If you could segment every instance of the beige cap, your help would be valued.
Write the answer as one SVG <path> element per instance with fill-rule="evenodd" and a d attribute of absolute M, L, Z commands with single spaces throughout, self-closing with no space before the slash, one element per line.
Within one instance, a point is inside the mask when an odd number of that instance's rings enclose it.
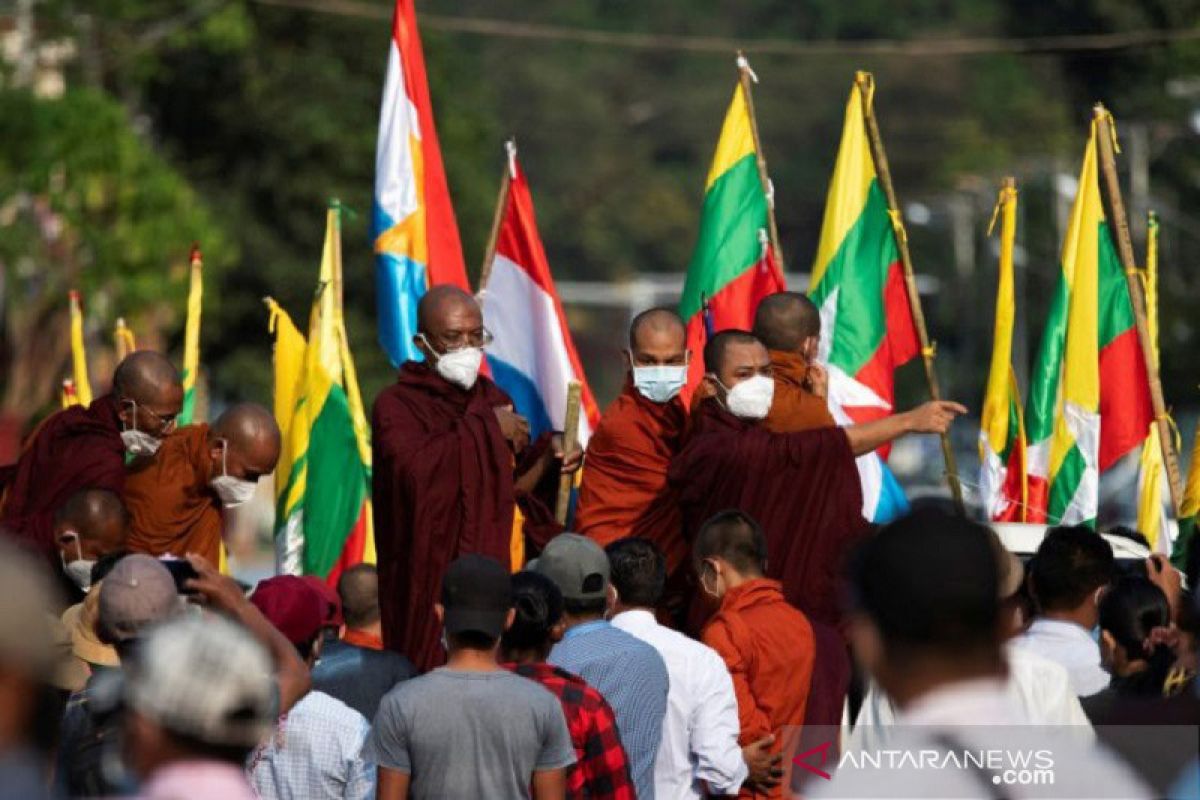
<path fill-rule="evenodd" d="M 99 608 L 100 584 L 96 584 L 86 596 L 84 601 L 68 608 L 62 615 L 62 622 L 70 633 L 73 654 L 82 661 L 92 664 L 109 667 L 119 666 L 120 660 L 114 647 L 101 642 L 96 632 L 96 626 L 99 616 Z"/>

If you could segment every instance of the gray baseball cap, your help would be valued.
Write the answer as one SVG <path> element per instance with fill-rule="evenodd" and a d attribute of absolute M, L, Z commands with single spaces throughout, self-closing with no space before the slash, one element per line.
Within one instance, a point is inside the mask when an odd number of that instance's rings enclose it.
<path fill-rule="evenodd" d="M 536 560 L 535 571 L 549 578 L 557 585 L 565 600 L 593 600 L 606 598 L 610 577 L 610 565 L 604 550 L 590 538 L 574 533 L 563 533 L 551 540 Z"/>
<path fill-rule="evenodd" d="M 179 597 L 172 575 L 159 559 L 144 554 L 130 554 L 119 560 L 100 585 L 98 624 L 111 641 L 124 641 L 138 637 L 148 626 L 167 620 L 181 613 L 184 607 Z"/>

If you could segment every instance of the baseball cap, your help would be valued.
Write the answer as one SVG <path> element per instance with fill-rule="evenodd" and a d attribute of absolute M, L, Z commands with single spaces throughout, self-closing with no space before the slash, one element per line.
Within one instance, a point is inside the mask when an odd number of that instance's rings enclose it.
<path fill-rule="evenodd" d="M 323 627 L 339 627 L 344 624 L 344 620 L 341 599 L 336 590 L 325 581 L 314 575 L 307 575 L 300 578 L 322 596 L 326 604 L 326 612 L 323 622 Z"/>
<path fill-rule="evenodd" d="M 82 602 L 66 609 L 61 618 L 62 624 L 69 630 L 72 651 L 75 656 L 87 663 L 111 667 L 119 666 L 120 662 L 118 654 L 113 646 L 101 642 L 96 633 L 96 627 L 99 617 L 99 607 L 100 591 L 99 586 L 94 586 Z"/>
<path fill-rule="evenodd" d="M 99 623 L 107 638 L 119 642 L 136 638 L 149 626 L 177 615 L 183 608 L 173 577 L 166 567 L 157 558 L 144 554 L 133 554 L 121 558 L 102 581 L 100 588 L 98 615 Z"/>
<path fill-rule="evenodd" d="M 170 731 L 210 745 L 253 747 L 274 728 L 276 705 L 271 662 L 266 650 L 240 626 L 218 615 L 178 618 L 154 629 L 145 637 L 128 667 L 124 693 L 130 707 Z"/>
<path fill-rule="evenodd" d="M 4 538 L 0 537 L 0 607 L 0 663 L 19 669 L 31 677 L 40 678 L 55 667 L 59 654 L 55 644 L 53 631 L 47 623 L 47 609 L 55 607 L 58 597 L 43 565 Z"/>
<path fill-rule="evenodd" d="M 593 600 L 606 598 L 610 575 L 610 566 L 607 556 L 597 543 L 587 537 L 574 533 L 562 533 L 550 541 L 537 559 L 535 571 L 551 579 L 559 588 L 564 598 L 570 600 Z"/>
<path fill-rule="evenodd" d="M 441 602 L 444 608 L 444 626 L 447 633 L 452 634 L 474 631 L 493 637 L 499 637 L 503 631 L 508 611 L 512 606 L 511 577 L 508 571 L 495 560 L 479 555 L 472 554 L 460 557 L 450 564 L 442 583 Z"/>
<path fill-rule="evenodd" d="M 313 640 L 324 625 L 328 613 L 327 602 L 320 592 L 302 578 L 291 575 L 280 575 L 260 581 L 249 599 L 278 630 L 293 644 L 303 644 Z"/>

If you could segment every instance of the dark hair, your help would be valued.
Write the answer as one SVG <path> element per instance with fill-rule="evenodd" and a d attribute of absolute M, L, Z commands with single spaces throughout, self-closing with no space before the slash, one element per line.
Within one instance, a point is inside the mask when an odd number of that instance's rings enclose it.
<path fill-rule="evenodd" d="M 525 650 L 543 647 L 548 642 L 552 628 L 561 620 L 564 604 L 561 592 L 553 581 L 545 576 L 531 571 L 521 571 L 512 576 L 512 585 L 514 616 L 513 623 L 500 639 L 504 650 Z"/>
<path fill-rule="evenodd" d="M 611 582 L 623 603 L 628 606 L 653 607 L 657 605 L 663 594 L 666 581 L 666 563 L 664 554 L 651 542 L 645 538 L 629 537 L 617 541 L 607 546 L 606 551 L 610 562 Z"/>
<path fill-rule="evenodd" d="M 489 635 L 481 631 L 465 630 L 457 633 L 447 633 L 446 637 L 451 649 L 456 650 L 466 649 L 488 651 L 495 647 L 500 638 Z"/>
<path fill-rule="evenodd" d="M 1169 626 L 1171 620 L 1169 603 L 1162 590 L 1146 578 L 1127 576 L 1118 579 L 1102 596 L 1099 603 L 1099 623 L 1101 630 L 1107 632 L 1124 649 L 1131 660 L 1146 660 L 1150 669 L 1114 681 L 1121 693 L 1157 695 L 1161 693 L 1165 680 L 1175 660 L 1175 654 L 1167 644 L 1147 645 L 1149 636 L 1154 628 Z"/>
<path fill-rule="evenodd" d="M 339 578 L 337 584 L 337 592 L 342 605 L 343 615 L 347 628 L 363 628 L 379 620 L 382 615 L 379 604 L 377 571 L 374 564 L 360 563 L 345 570 Z"/>
<path fill-rule="evenodd" d="M 1115 571 L 1115 562 L 1111 546 L 1092 529 L 1082 525 L 1072 526 L 1059 526 L 1049 529 L 1030 566 L 1030 579 L 1037 604 L 1042 611 L 1063 611 L 1076 608 L 1092 593 L 1111 582 Z"/>
<path fill-rule="evenodd" d="M 1128 526 L 1120 525 L 1109 527 L 1106 533 L 1107 535 L 1128 540 L 1140 545 L 1148 549 L 1151 549 L 1150 543 L 1145 535 L 1141 532 Z"/>
<path fill-rule="evenodd" d="M 760 525 L 751 516 L 737 509 L 720 511 L 703 523 L 697 535 L 693 548 L 693 556 L 697 572 L 705 558 L 721 557 L 740 572 L 747 575 L 758 575 L 765 571 L 767 556 L 766 537 Z"/>
<path fill-rule="evenodd" d="M 720 372 L 726 349 L 733 344 L 749 344 L 760 343 L 758 339 L 750 332 L 738 329 L 728 329 L 719 332 L 709 338 L 704 347 L 703 355 L 705 371 L 715 374 Z"/>
<path fill-rule="evenodd" d="M 302 660 L 307 660 L 312 656 L 314 647 L 318 639 L 322 637 L 325 629 L 323 627 L 318 633 L 303 642 L 293 643 Z"/>
<path fill-rule="evenodd" d="M 564 612 L 575 617 L 583 617 L 603 615 L 607 608 L 607 599 L 601 596 L 600 598 L 586 599 L 564 598 L 563 603 Z"/>
<path fill-rule="evenodd" d="M 182 734 L 172 730 L 164 729 L 165 734 L 177 748 L 201 759 L 217 761 L 231 764 L 244 768 L 247 759 L 255 748 L 242 745 L 224 745 L 205 742 L 193 736 Z"/>

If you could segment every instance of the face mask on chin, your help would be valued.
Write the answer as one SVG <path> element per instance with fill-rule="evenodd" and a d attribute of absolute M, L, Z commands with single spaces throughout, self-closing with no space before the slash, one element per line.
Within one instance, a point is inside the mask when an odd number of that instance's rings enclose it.
<path fill-rule="evenodd" d="M 133 456 L 146 457 L 151 457 L 155 455 L 162 443 L 160 439 L 136 428 L 137 414 L 137 402 L 132 400 L 126 400 L 132 407 L 132 428 L 126 429 L 124 421 L 122 424 L 123 430 L 119 433 L 126 451 Z"/>
<path fill-rule="evenodd" d="M 258 483 L 228 475 L 226 457 L 229 443 L 225 440 L 219 440 L 222 444 L 222 475 L 212 478 L 210 485 L 220 499 L 224 508 L 233 508 L 243 505 L 253 497 Z"/>
<path fill-rule="evenodd" d="M 687 377 L 688 365 L 663 365 L 637 366 L 633 361 L 632 354 L 629 354 L 634 386 L 641 395 L 650 401 L 661 404 L 666 403 L 678 395 L 686 383 Z"/>
<path fill-rule="evenodd" d="M 83 558 L 78 533 L 70 532 L 64 536 L 71 536 L 76 547 L 77 558 L 68 562 L 60 550 L 60 557 L 64 574 L 84 593 L 89 592 L 92 585 L 91 577 L 93 568 L 96 562 L 92 560 Z"/>
<path fill-rule="evenodd" d="M 765 418 L 769 412 L 773 400 L 774 382 L 770 377 L 757 375 L 735 385 L 729 390 L 718 379 L 717 384 L 726 389 L 725 405 L 731 413 L 742 419 L 753 420 L 760 420 Z"/>
<path fill-rule="evenodd" d="M 479 347 L 466 347 L 444 353 L 438 353 L 422 332 L 420 337 L 435 358 L 434 368 L 443 379 L 465 390 L 470 390 L 477 381 L 483 358 L 483 349 Z"/>

